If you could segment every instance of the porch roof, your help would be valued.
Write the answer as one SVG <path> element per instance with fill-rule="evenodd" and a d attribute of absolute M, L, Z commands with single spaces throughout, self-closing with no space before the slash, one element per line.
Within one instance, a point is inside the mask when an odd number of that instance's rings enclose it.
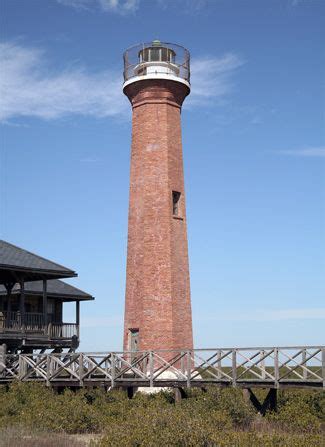
<path fill-rule="evenodd" d="M 94 300 L 94 297 L 87 293 L 71 285 L 59 280 L 56 279 L 47 281 L 47 297 L 58 299 L 64 301 L 83 301 Z M 25 295 L 43 296 L 43 281 L 35 281 L 31 282 L 25 282 Z M 20 293 L 20 285 L 16 284 L 12 290 L 12 295 L 16 295 Z M 7 294 L 6 288 L 0 284 L 0 297 Z"/>
<path fill-rule="evenodd" d="M 5 241 L 0 239 L 0 284 L 17 282 L 23 279 L 25 281 L 35 281 L 45 279 L 53 279 L 77 276 L 76 272 L 61 265 L 39 256 Z"/>

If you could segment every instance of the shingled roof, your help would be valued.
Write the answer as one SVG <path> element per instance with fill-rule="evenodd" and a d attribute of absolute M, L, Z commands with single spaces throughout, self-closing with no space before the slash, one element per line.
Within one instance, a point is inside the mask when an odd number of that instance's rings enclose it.
<path fill-rule="evenodd" d="M 27 281 L 31 281 L 43 279 L 58 278 L 78 276 L 74 271 L 28 251 L 0 239 L 0 284 L 10 280 L 18 280 L 21 276 Z"/>
<path fill-rule="evenodd" d="M 95 298 L 87 293 L 71 285 L 59 280 L 55 279 L 47 281 L 47 296 L 51 298 L 55 298 L 65 300 L 80 300 L 84 301 L 88 300 L 92 300 Z M 43 292 L 43 281 L 35 281 L 31 282 L 26 282 L 24 286 L 25 286 L 25 294 L 30 295 L 42 296 Z M 12 295 L 20 293 L 20 288 L 19 284 L 16 284 L 12 291 Z M 0 285 L 0 295 L 6 295 L 7 292 L 5 287 Z"/>

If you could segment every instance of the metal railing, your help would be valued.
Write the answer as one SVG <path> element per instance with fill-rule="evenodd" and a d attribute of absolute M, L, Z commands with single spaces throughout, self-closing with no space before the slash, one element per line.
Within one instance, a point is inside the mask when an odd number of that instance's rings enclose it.
<path fill-rule="evenodd" d="M 301 346 L 295 347 L 220 348 L 216 349 L 167 351 L 144 351 L 130 352 L 86 353 L 72 353 L 28 355 L 24 354 L 17 356 L 7 355 L 0 365 L 0 383 L 16 380 L 25 381 L 42 381 L 48 385 L 85 386 L 102 385 L 112 387 L 121 386 L 144 387 L 181 387 L 204 386 L 210 384 L 245 388 L 259 386 L 267 388 L 300 387 L 325 387 L 325 346 Z"/>

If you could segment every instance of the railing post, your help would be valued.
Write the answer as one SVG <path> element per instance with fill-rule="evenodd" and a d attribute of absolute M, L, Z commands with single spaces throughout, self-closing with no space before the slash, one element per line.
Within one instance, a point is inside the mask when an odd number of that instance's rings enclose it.
<path fill-rule="evenodd" d="M 221 351 L 219 348 L 217 351 L 217 369 L 218 367 L 217 374 L 217 378 L 221 380 L 222 376 L 221 367 L 222 366 L 221 359 Z"/>
<path fill-rule="evenodd" d="M 25 363 L 24 358 L 22 354 L 20 354 L 19 357 L 19 367 L 18 378 L 20 382 L 25 374 Z"/>
<path fill-rule="evenodd" d="M 265 352 L 266 351 L 262 350 L 260 352 L 260 358 L 261 360 L 260 365 L 262 378 L 264 381 L 266 377 L 265 370 L 265 360 L 264 355 L 265 357 Z"/>
<path fill-rule="evenodd" d="M 323 348 L 322 351 L 322 370 L 323 384 L 323 388 L 325 388 L 325 348 Z"/>
<path fill-rule="evenodd" d="M 57 370 L 58 366 L 55 360 L 56 357 L 55 354 L 49 354 L 50 366 L 50 378 L 51 380 L 52 376 L 55 372 Z"/>
<path fill-rule="evenodd" d="M 185 372 L 184 363 L 184 353 L 182 350 L 181 354 L 181 358 L 180 365 L 182 374 L 186 373 Z"/>
<path fill-rule="evenodd" d="M 84 370 L 83 365 L 83 359 L 84 361 L 83 354 L 81 353 L 79 353 L 79 382 L 80 386 L 83 386 L 83 376 Z"/>
<path fill-rule="evenodd" d="M 277 388 L 279 388 L 279 376 L 280 378 L 279 371 L 279 352 L 278 348 L 274 348 L 274 368 L 275 386 Z"/>
<path fill-rule="evenodd" d="M 111 388 L 113 389 L 115 385 L 115 357 L 114 353 L 111 353 Z"/>
<path fill-rule="evenodd" d="M 49 386 L 50 386 L 51 367 L 51 360 L 49 354 L 47 354 L 46 357 L 46 385 Z"/>
<path fill-rule="evenodd" d="M 154 385 L 154 358 L 153 353 L 154 352 L 150 351 L 149 356 L 149 377 L 150 387 L 153 387 Z"/>
<path fill-rule="evenodd" d="M 234 349 L 232 351 L 232 373 L 233 387 L 236 387 L 237 383 L 237 351 L 238 350 Z"/>
<path fill-rule="evenodd" d="M 0 376 L 2 372 L 6 370 L 6 351 L 6 346 L 7 345 L 4 344 L 0 345 Z"/>
<path fill-rule="evenodd" d="M 191 386 L 191 369 L 192 365 L 191 358 L 191 351 L 187 351 L 187 387 L 190 388 Z"/>
<path fill-rule="evenodd" d="M 306 368 L 306 349 L 303 349 L 302 354 L 302 363 L 303 369 L 302 367 L 303 375 L 303 379 L 306 380 L 307 380 L 307 372 L 308 372 Z"/>

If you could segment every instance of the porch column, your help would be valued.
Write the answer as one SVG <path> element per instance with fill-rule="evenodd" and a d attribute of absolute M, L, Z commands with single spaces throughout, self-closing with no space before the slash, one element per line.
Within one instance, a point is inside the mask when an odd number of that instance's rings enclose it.
<path fill-rule="evenodd" d="M 25 291 L 24 280 L 23 278 L 20 282 L 20 305 L 21 323 L 22 328 L 24 331 L 25 321 Z"/>
<path fill-rule="evenodd" d="M 7 283 L 5 285 L 7 293 L 7 297 L 6 295 L 7 301 L 7 309 L 6 307 L 7 314 L 6 321 L 8 325 L 10 320 L 11 304 L 11 295 L 12 289 L 14 285 L 13 283 Z M 3 311 L 5 310 L 3 305 L 1 310 Z"/>
<path fill-rule="evenodd" d="M 44 326 L 46 327 L 48 323 L 47 312 L 47 281 L 45 278 L 43 281 L 43 318 Z"/>
<path fill-rule="evenodd" d="M 79 339 L 79 335 L 80 319 L 80 301 L 77 300 L 76 303 L 76 317 L 77 333 Z"/>

